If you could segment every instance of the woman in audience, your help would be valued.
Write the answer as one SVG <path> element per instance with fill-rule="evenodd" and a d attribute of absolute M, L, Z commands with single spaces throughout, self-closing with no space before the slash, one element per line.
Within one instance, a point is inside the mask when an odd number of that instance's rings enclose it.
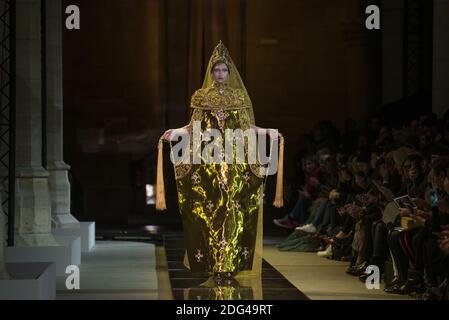
<path fill-rule="evenodd" d="M 414 294 L 424 299 L 448 299 L 449 253 L 449 159 L 442 157 L 449 148 L 449 113 L 441 122 L 432 115 L 420 118 L 414 117 L 403 126 L 391 129 L 380 123 L 365 136 L 354 134 L 361 131 L 353 120 L 346 121 L 345 132 L 341 137 L 330 122 L 320 122 L 310 135 L 314 140 L 316 148 L 313 154 L 309 154 L 303 169 L 305 181 L 294 209 L 282 219 L 273 220 L 277 225 L 295 230 L 278 246 L 280 250 L 318 251 L 318 255 L 333 259 L 351 261 L 347 273 L 365 281 L 370 274 L 366 266 L 378 265 L 382 276 L 394 272 L 395 278 L 384 286 L 386 292 L 400 294 Z M 392 199 L 407 195 L 412 201 L 411 205 L 400 208 Z M 386 269 L 388 260 L 392 264 L 394 270 Z M 438 151 L 442 153 L 429 154 Z"/>

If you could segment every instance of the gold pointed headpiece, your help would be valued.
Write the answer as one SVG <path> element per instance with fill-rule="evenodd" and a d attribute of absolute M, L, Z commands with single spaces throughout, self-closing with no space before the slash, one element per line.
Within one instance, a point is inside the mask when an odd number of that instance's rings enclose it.
<path fill-rule="evenodd" d="M 232 64 L 232 60 L 231 58 L 228 50 L 224 45 L 221 40 L 220 40 L 219 44 L 215 48 L 211 58 L 212 67 L 213 66 L 219 62 L 224 63 L 228 66 L 228 69 Z"/>

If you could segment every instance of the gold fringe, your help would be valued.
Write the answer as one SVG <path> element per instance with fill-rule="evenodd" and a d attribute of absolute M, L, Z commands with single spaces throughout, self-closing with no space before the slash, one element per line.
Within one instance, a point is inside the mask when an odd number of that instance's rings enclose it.
<path fill-rule="evenodd" d="M 273 205 L 274 206 L 278 208 L 280 208 L 284 206 L 283 197 L 283 173 L 284 151 L 284 138 L 279 132 L 280 140 L 279 155 L 278 170 L 277 175 L 276 190 L 275 199 Z"/>
<path fill-rule="evenodd" d="M 158 146 L 158 151 L 157 170 L 156 193 L 156 210 L 162 211 L 168 209 L 166 208 L 165 191 L 164 179 L 163 168 L 163 141 L 162 137 L 159 141 Z"/>

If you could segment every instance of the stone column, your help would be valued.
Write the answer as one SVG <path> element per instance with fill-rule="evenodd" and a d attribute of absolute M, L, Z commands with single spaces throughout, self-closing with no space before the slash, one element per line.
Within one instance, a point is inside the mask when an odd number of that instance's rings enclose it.
<path fill-rule="evenodd" d="M 49 188 L 52 212 L 52 224 L 53 228 L 80 228 L 79 221 L 70 214 L 70 186 L 68 178 L 68 171 L 71 167 L 65 163 L 63 159 L 63 82 L 62 57 L 63 53 L 62 42 L 62 31 L 63 25 L 62 16 L 61 0 L 46 0 L 47 56 L 47 134 L 47 169 L 49 172 Z"/>
<path fill-rule="evenodd" d="M 433 92 L 432 96 L 433 104 L 433 110 L 438 116 L 442 116 L 449 108 L 449 0 L 434 0 L 434 33 L 433 37 L 434 41 L 433 50 Z"/>
<path fill-rule="evenodd" d="M 6 217 L 4 214 L 3 207 L 2 205 L 5 191 L 4 190 L 4 185 L 0 185 L 0 280 L 8 280 L 9 276 L 6 269 L 5 252 L 4 248 L 6 243 L 6 236 L 7 232 L 6 225 Z M 0 165 L 0 177 L 3 181 L 9 174 L 7 166 Z M 9 146 L 3 141 L 0 141 L 0 154 L 5 154 L 9 150 Z M 4 85 L 6 81 L 6 76 L 5 72 L 1 72 L 0 77 L 0 85 Z M 0 0 L 0 8 L 5 8 L 5 0 Z M 5 25 L 0 23 L 0 32 L 4 32 Z M 9 157 L 7 156 L 2 158 L 9 166 Z M 0 107 L 3 109 L 6 103 L 0 99 L 1 103 Z M 5 41 L 4 45 L 9 49 L 9 43 Z M 7 109 L 2 113 L 5 115 L 10 111 Z M 8 142 L 8 136 L 6 135 L 4 137 Z M 4 184 L 6 184 L 10 181 L 6 180 Z M 9 21 L 8 17 L 2 17 L 6 19 Z M 3 134 L 4 129 L 0 130 Z"/>
<path fill-rule="evenodd" d="M 16 0 L 16 7 L 17 11 L 16 58 L 17 63 L 16 96 L 17 103 L 16 110 L 16 187 L 16 226 L 15 246 L 54 246 L 58 245 L 51 232 L 51 206 L 48 188 L 48 173 L 42 166 L 42 148 L 41 67 L 41 0 Z"/>
<path fill-rule="evenodd" d="M 0 205 L 0 280 L 7 280 L 11 279 L 6 269 L 5 252 L 5 248 L 6 232 L 7 234 L 5 222 L 5 217 L 2 206 Z M 0 192 L 0 204 L 2 203 L 3 196 L 3 192 Z"/>

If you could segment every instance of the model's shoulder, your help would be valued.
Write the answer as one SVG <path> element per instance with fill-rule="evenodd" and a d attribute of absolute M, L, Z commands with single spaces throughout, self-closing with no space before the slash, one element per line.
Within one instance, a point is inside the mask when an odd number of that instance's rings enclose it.
<path fill-rule="evenodd" d="M 191 101 L 191 107 L 199 107 L 202 103 L 206 94 L 205 89 L 197 89 L 192 96 Z"/>
<path fill-rule="evenodd" d="M 192 96 L 192 98 L 194 98 L 203 97 L 205 94 L 207 89 L 201 88 L 197 90 L 196 90 Z"/>
<path fill-rule="evenodd" d="M 240 88 L 231 88 L 233 91 L 234 92 L 238 94 L 243 94 L 243 90 Z"/>
<path fill-rule="evenodd" d="M 237 89 L 232 89 L 234 94 L 238 97 L 244 97 L 242 98 L 246 97 L 246 94 L 244 90 L 240 88 L 235 88 Z"/>
<path fill-rule="evenodd" d="M 243 103 L 245 104 L 249 104 L 249 98 L 245 90 L 244 90 L 240 88 L 233 89 L 234 91 L 234 96 Z"/>

